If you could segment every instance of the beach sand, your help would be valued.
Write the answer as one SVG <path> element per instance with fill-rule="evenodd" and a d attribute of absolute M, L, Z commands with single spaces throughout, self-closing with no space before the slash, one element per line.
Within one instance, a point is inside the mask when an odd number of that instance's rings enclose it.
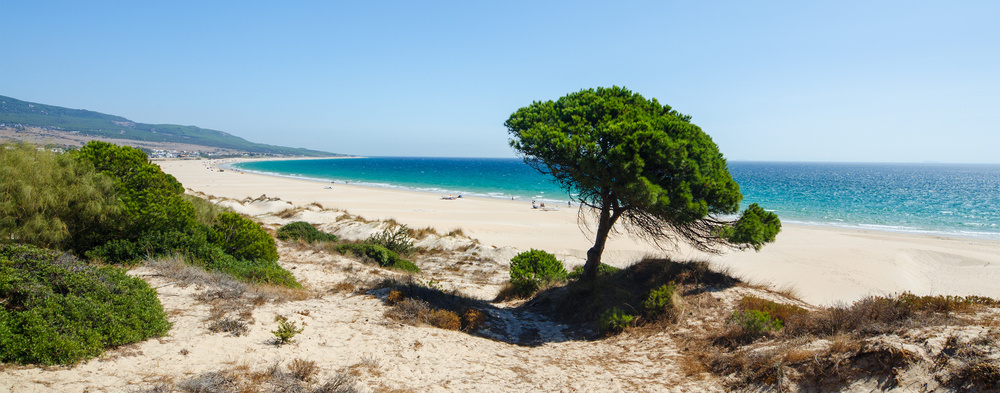
<path fill-rule="evenodd" d="M 965 238 L 956 238 L 785 224 L 775 243 L 767 245 L 760 251 L 730 251 L 720 255 L 701 254 L 681 245 L 666 251 L 621 235 L 609 240 L 604 256 L 605 262 L 617 266 L 627 265 L 645 256 L 667 256 L 675 260 L 707 260 L 755 283 L 771 286 L 776 289 L 791 289 L 804 301 L 818 305 L 855 301 L 865 296 L 909 292 L 922 295 L 976 295 L 1000 298 L 1000 241 Z M 256 198 L 262 195 L 291 202 L 299 206 L 315 202 L 329 209 L 335 208 L 373 220 L 393 219 L 412 228 L 433 227 L 442 234 L 459 227 L 467 235 L 485 244 L 499 247 L 510 246 L 522 250 L 534 248 L 556 253 L 568 266 L 582 264 L 593 241 L 593 234 L 578 223 L 578 208 L 564 206 L 558 211 L 531 209 L 530 202 L 468 197 L 454 200 L 446 200 L 435 194 L 327 183 L 217 169 L 221 162 L 202 160 L 157 161 L 165 172 L 175 176 L 189 189 L 211 195 L 236 199 Z"/>
<path fill-rule="evenodd" d="M 288 242 L 278 242 L 280 264 L 294 274 L 307 290 L 294 293 L 255 288 L 233 296 L 232 287 L 190 277 L 211 276 L 178 260 L 155 261 L 129 271 L 153 285 L 173 326 L 167 336 L 112 349 L 97 358 L 69 367 L 0 365 L 0 391 L 43 392 L 271 391 L 280 387 L 274 383 L 262 386 L 260 381 L 287 375 L 292 364 L 315 361 L 316 375 L 308 390 L 347 375 L 351 389 L 321 391 L 398 392 L 513 392 L 536 391 L 593 392 L 726 392 L 726 383 L 692 361 L 689 341 L 703 330 L 722 323 L 741 298 L 749 295 L 812 307 L 755 286 L 737 286 L 686 297 L 687 312 L 666 329 L 633 331 L 598 340 L 576 340 L 564 325 L 512 303 L 489 303 L 490 327 L 472 334 L 426 326 L 411 326 L 387 317 L 386 290 L 365 292 L 351 289 L 355 280 L 377 281 L 402 275 L 343 256 Z M 459 227 L 479 245 L 464 236 L 427 236 L 416 243 L 423 248 L 453 250 L 450 257 L 426 256 L 420 259 L 420 282 L 481 299 L 492 299 L 509 277 L 505 266 L 517 251 L 536 248 L 556 253 L 570 267 L 581 264 L 592 237 L 577 226 L 577 210 L 565 207 L 558 211 L 531 210 L 530 202 L 481 198 L 441 199 L 441 195 L 332 184 L 217 170 L 218 161 L 156 161 L 194 193 L 212 195 L 217 203 L 253 217 L 271 230 L 292 221 L 305 220 L 347 239 L 362 239 L 386 227 L 384 222 L 358 220 L 332 208 L 371 220 L 394 220 L 414 228 L 434 227 L 441 235 Z M 777 288 L 794 288 L 800 298 L 815 305 L 851 301 L 867 295 L 909 291 L 920 294 L 971 294 L 1000 297 L 1000 242 L 786 225 L 775 243 L 758 252 L 731 252 L 717 256 L 701 255 L 683 247 L 665 252 L 620 236 L 609 243 L 605 260 L 622 267 L 646 255 L 686 259 L 706 259 L 751 282 Z M 983 335 L 986 327 L 959 325 L 906 334 L 920 345 L 910 345 L 926 365 L 935 362 L 950 336 L 973 338 Z M 293 343 L 279 346 L 272 343 L 279 315 L 304 328 Z M 939 386 L 933 372 L 907 373 L 899 386 Z M 246 321 L 246 333 L 238 336 L 210 329 L 225 317 Z M 880 390 L 878 378 L 854 382 L 842 391 L 861 392 Z M 897 345 L 900 337 L 879 338 Z"/>

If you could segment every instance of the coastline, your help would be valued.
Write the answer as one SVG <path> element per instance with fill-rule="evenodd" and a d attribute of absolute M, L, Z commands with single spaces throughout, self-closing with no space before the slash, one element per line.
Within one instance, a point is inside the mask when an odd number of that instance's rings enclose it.
<path fill-rule="evenodd" d="M 804 301 L 821 305 L 857 300 L 865 296 L 905 292 L 920 294 L 1000 296 L 1000 255 L 1000 240 L 965 238 L 793 224 L 785 224 L 775 243 L 765 246 L 761 251 L 727 252 L 721 255 L 705 255 L 682 245 L 666 252 L 620 235 L 609 240 L 604 256 L 605 262 L 621 267 L 646 256 L 669 257 L 676 260 L 706 260 L 756 284 L 793 289 Z M 373 220 L 393 219 L 412 228 L 432 227 L 443 233 L 459 228 L 468 236 L 495 247 L 511 246 L 523 250 L 534 248 L 556 253 L 569 267 L 582 263 L 593 240 L 591 235 L 577 224 L 578 209 L 564 206 L 558 211 L 533 210 L 528 202 L 485 197 L 467 197 L 456 200 L 443 200 L 440 195 L 426 192 L 331 183 L 229 170 L 222 172 L 208 170 L 209 166 L 233 163 L 250 159 L 174 160 L 156 161 L 166 173 L 173 175 L 187 188 L 207 194 L 236 199 L 255 198 L 264 195 L 302 205 L 316 202 L 329 209 L 339 209 Z"/>

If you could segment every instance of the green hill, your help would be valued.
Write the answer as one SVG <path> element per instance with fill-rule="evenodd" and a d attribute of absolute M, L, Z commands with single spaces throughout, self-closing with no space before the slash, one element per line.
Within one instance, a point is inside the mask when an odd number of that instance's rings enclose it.
<path fill-rule="evenodd" d="M 183 143 L 235 150 L 259 154 L 273 154 L 307 156 L 340 156 L 337 154 L 300 148 L 294 148 L 255 143 L 221 131 L 169 124 L 151 124 L 137 123 L 123 117 L 85 110 L 72 109 L 23 101 L 0 95 L 0 125 L 13 126 L 38 127 L 56 131 L 77 132 L 89 136 L 151 142 Z"/>

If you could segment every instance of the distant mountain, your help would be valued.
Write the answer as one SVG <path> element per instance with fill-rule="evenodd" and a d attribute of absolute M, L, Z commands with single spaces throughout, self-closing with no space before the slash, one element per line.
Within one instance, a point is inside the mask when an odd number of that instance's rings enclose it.
<path fill-rule="evenodd" d="M 250 153 L 273 155 L 324 156 L 342 156 L 337 154 L 300 148 L 284 147 L 250 142 L 244 139 L 221 131 L 169 124 L 147 124 L 134 122 L 126 118 L 87 110 L 72 109 L 23 101 L 0 95 L 0 125 L 11 127 L 37 127 L 55 131 L 76 132 L 94 137 L 152 142 L 179 143 L 212 147 Z"/>

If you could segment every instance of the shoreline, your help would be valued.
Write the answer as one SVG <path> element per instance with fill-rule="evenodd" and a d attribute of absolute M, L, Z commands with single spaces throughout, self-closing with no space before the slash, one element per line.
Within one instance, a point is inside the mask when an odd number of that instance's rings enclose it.
<path fill-rule="evenodd" d="M 523 202 L 530 200 L 536 200 L 547 203 L 557 203 L 558 208 L 566 208 L 568 200 L 545 197 L 530 197 L 513 195 L 514 199 L 508 199 L 510 195 L 502 197 L 492 195 L 483 192 L 415 187 L 411 186 L 359 181 L 354 183 L 338 180 L 325 179 L 238 168 L 233 165 L 245 162 L 256 161 L 272 161 L 355 158 L 370 158 L 362 156 L 352 157 L 329 157 L 325 158 L 309 157 L 283 158 L 238 158 L 224 159 L 225 162 L 218 166 L 223 169 L 240 171 L 265 176 L 298 180 L 327 184 L 336 184 L 349 185 L 379 189 L 426 193 L 438 195 L 444 194 L 459 195 L 470 197 Z M 957 238 L 1000 241 L 1000 232 L 970 231 L 954 231 L 927 229 L 894 225 L 837 222 L 783 220 L 783 224 L 810 227 L 882 232 L 906 235 L 919 235 L 936 237 Z"/>
<path fill-rule="evenodd" d="M 767 245 L 760 251 L 726 252 L 720 255 L 705 255 L 683 245 L 667 251 L 621 236 L 609 239 L 603 259 L 608 264 L 623 266 L 647 256 L 669 257 L 676 260 L 706 260 L 754 283 L 795 290 L 803 300 L 817 305 L 853 301 L 868 295 L 881 295 L 907 291 L 917 294 L 974 295 L 1000 297 L 1000 244 L 1000 240 L 791 224 L 785 224 L 775 243 Z M 593 241 L 592 235 L 577 225 L 577 208 L 546 212 L 531 208 L 528 202 L 486 197 L 466 197 L 456 200 L 443 200 L 435 193 L 322 182 L 253 173 L 209 171 L 208 165 L 218 165 L 218 160 L 157 161 L 165 172 L 175 176 L 186 188 L 216 196 L 242 200 L 261 196 L 276 197 L 300 206 L 316 202 L 329 209 L 341 209 L 370 220 L 395 220 L 412 228 L 432 227 L 442 234 L 460 227 L 466 235 L 488 245 L 499 247 L 509 246 L 524 250 L 535 247 L 556 254 L 569 266 L 581 265 Z"/>

